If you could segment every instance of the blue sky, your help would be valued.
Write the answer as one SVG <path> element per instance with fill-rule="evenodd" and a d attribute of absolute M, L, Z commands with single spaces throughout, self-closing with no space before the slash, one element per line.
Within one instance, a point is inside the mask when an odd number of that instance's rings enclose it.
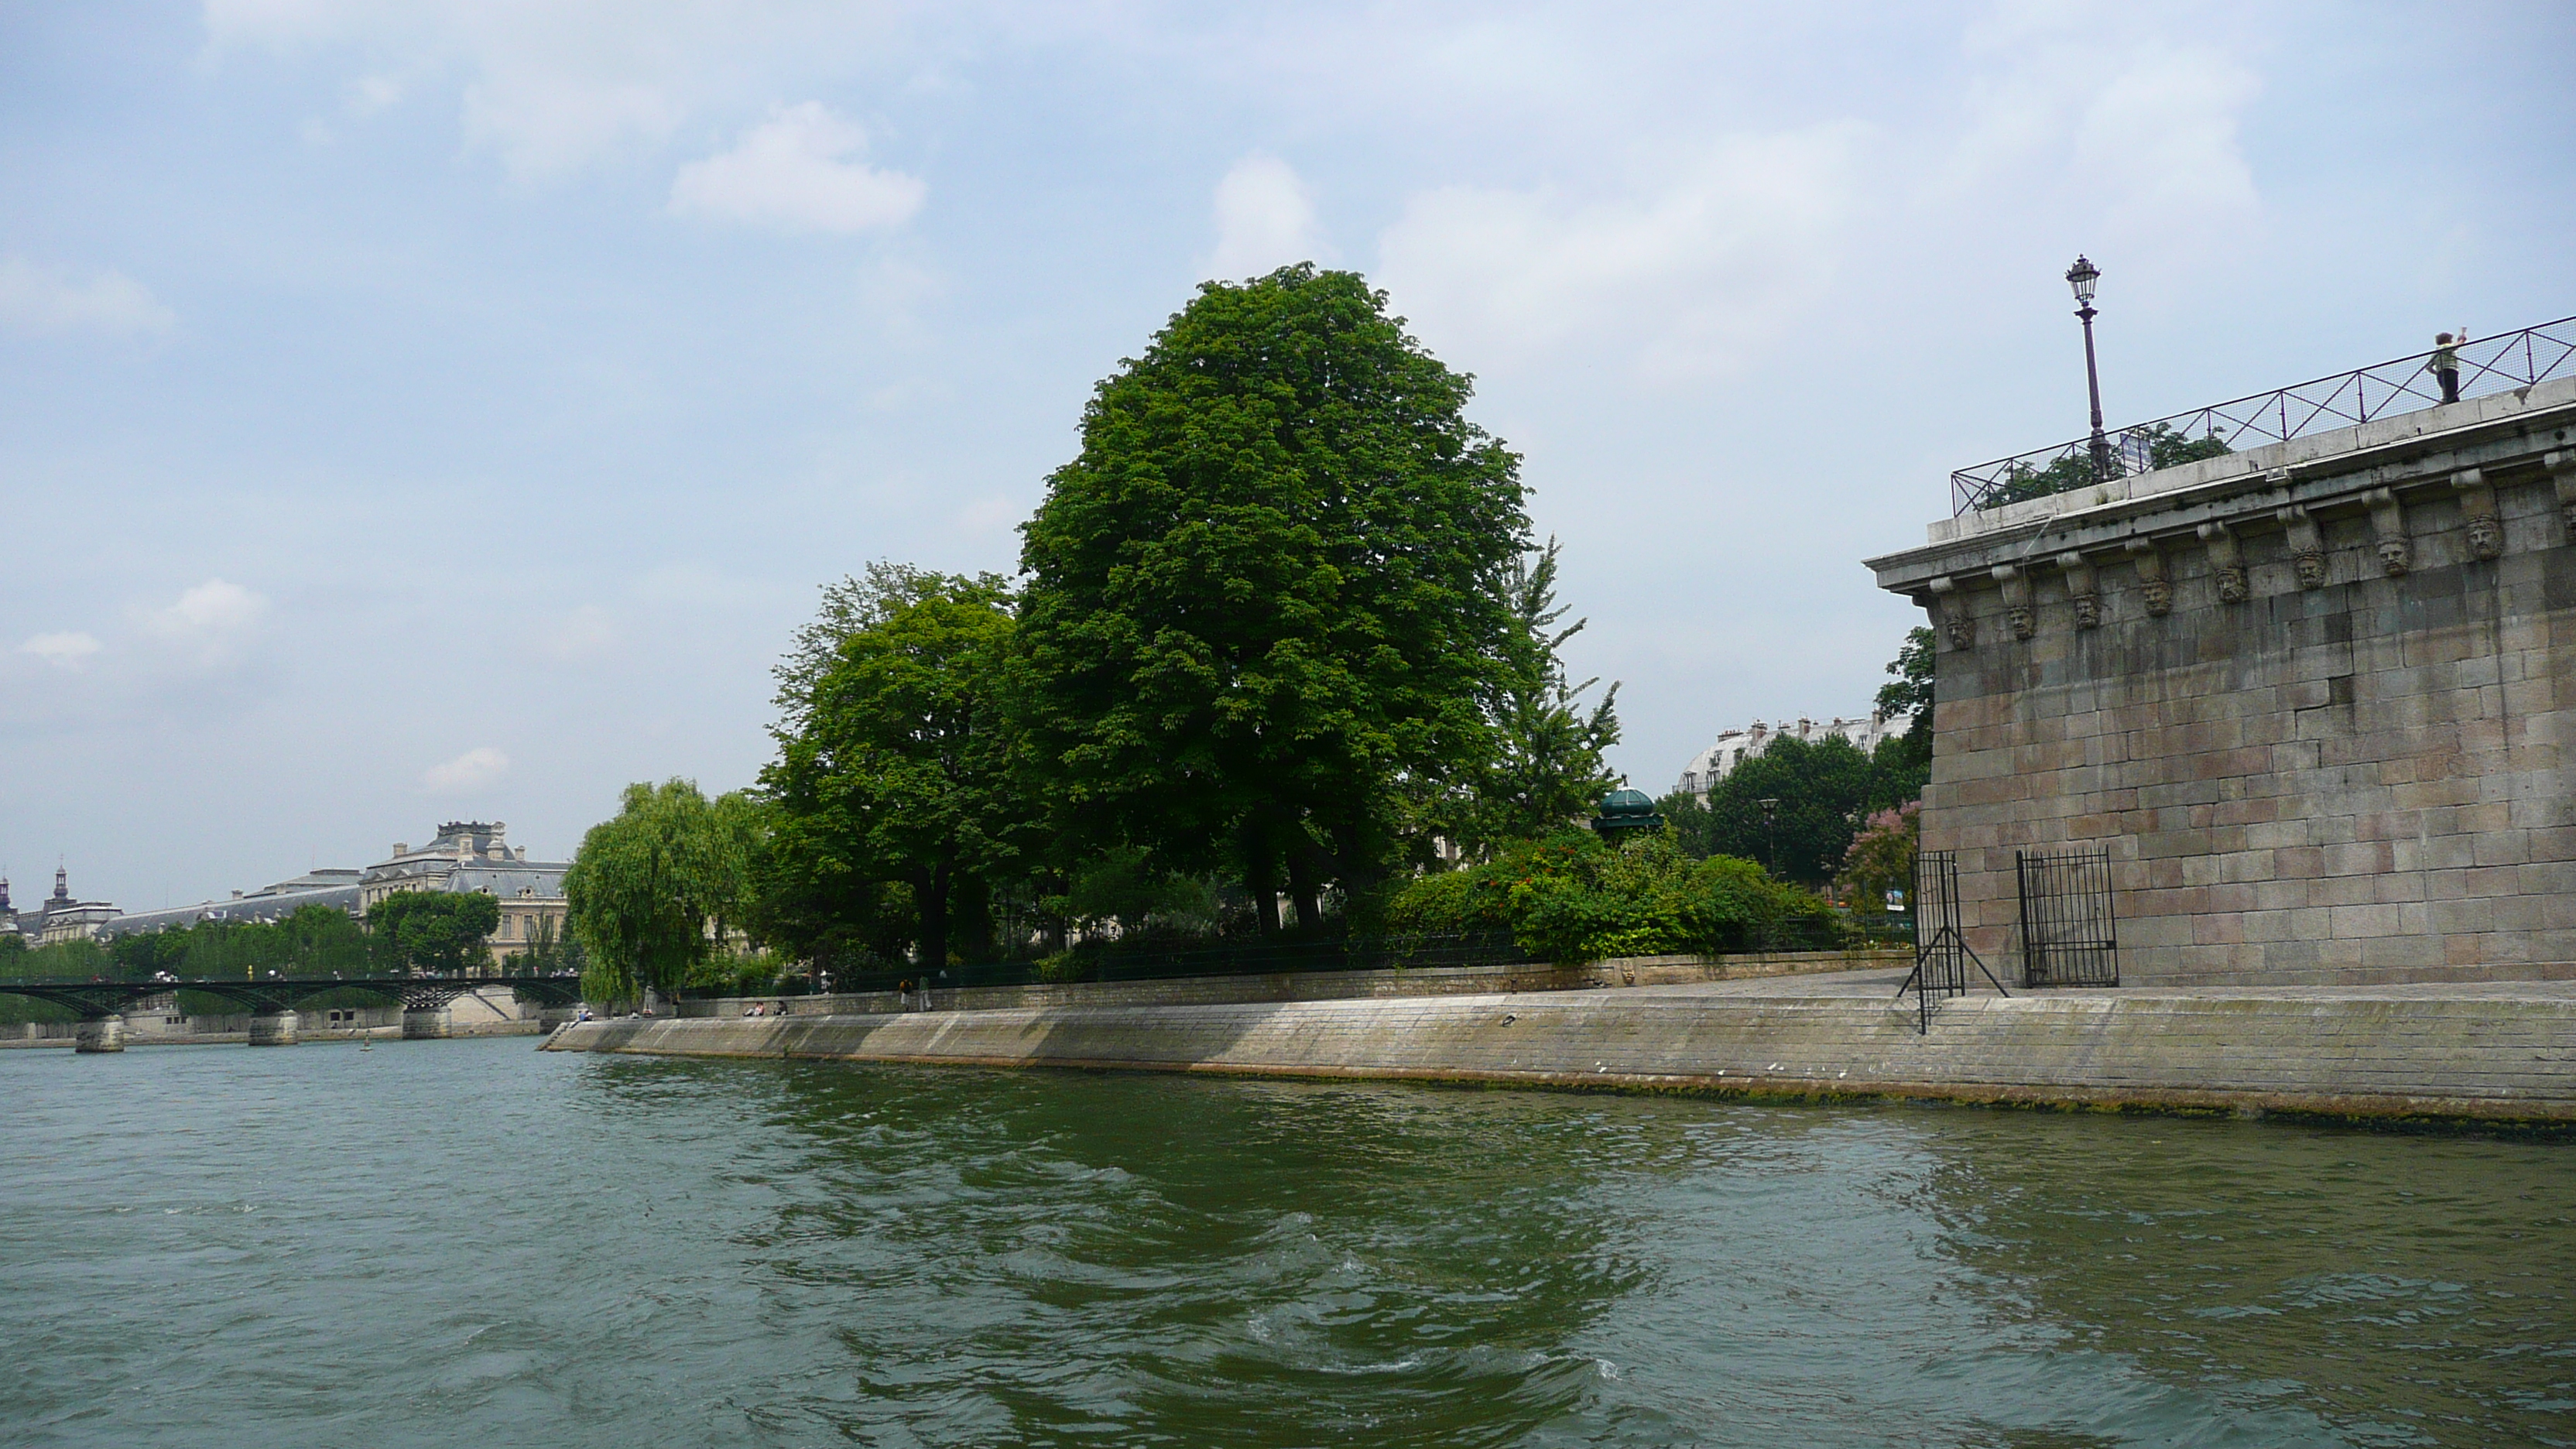
<path fill-rule="evenodd" d="M 1016 524 L 1066 457 L 1086 393 L 1207 278 L 1308 258 L 1365 271 L 1442 359 L 1479 377 L 1478 418 L 1522 453 L 1540 532 L 1562 536 L 1578 671 L 1625 681 L 1619 766 L 1658 792 L 1720 727 L 1864 708 L 1913 610 L 1872 590 L 1858 559 L 1919 541 L 1953 467 L 2074 436 L 2084 426 L 2080 339 L 2060 274 L 2079 249 L 2102 265 L 2103 389 L 2116 424 L 2421 349 L 2438 326 L 2498 331 L 2575 311 L 2576 10 L 2562 5 L 1297 6 L 217 0 L 0 6 L 0 863 L 25 903 L 65 859 L 80 894 L 151 907 L 378 855 L 449 817 L 500 818 L 541 854 L 567 853 L 628 780 L 686 774 L 714 790 L 749 783 L 768 754 L 769 667 L 824 582 L 880 556 L 954 570 L 1013 567 Z"/>

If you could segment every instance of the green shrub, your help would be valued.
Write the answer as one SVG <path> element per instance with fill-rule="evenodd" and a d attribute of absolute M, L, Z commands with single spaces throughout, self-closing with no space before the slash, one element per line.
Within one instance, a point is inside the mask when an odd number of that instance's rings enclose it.
<path fill-rule="evenodd" d="M 1668 831 L 1613 847 L 1588 830 L 1568 829 L 1538 841 L 1514 844 L 1490 862 L 1417 879 L 1397 893 L 1385 912 L 1389 928 L 1400 933 L 1465 933 L 1504 928 L 1524 950 L 1565 965 L 1629 955 L 1712 954 L 1789 946 L 1839 945 L 1842 932 L 1828 903 L 1806 890 L 1772 880 L 1753 862 L 1722 856 L 1694 862 L 1682 854 Z"/>
<path fill-rule="evenodd" d="M 1062 951 L 1039 958 L 1034 964 L 1034 974 L 1039 981 L 1052 984 L 1081 981 L 1089 978 L 1096 963 L 1082 957 L 1071 951 Z"/>

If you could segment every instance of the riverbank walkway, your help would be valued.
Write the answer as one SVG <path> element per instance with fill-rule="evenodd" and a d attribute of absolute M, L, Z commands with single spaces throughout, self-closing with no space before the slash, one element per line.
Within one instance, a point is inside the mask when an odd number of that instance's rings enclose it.
<path fill-rule="evenodd" d="M 1896 968 L 1688 983 L 1355 999 L 1170 1004 L 1064 1004 L 886 1014 L 598 1021 L 563 1028 L 546 1041 L 547 1050 L 1427 1081 L 1812 1097 L 1893 1097 L 2077 1107 L 2282 1113 L 2353 1119 L 2513 1123 L 2576 1131 L 2576 981 L 2180 989 L 2147 987 L 1974 994 L 1941 1002 L 1926 1033 Z"/>

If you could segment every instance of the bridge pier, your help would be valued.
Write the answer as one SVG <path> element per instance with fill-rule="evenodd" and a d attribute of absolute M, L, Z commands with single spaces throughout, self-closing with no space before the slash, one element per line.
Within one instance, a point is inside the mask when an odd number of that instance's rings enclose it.
<path fill-rule="evenodd" d="M 403 1014 L 401 1035 L 404 1040 L 429 1039 L 444 1039 L 452 1036 L 452 1011 L 448 1004 L 443 1003 L 434 1007 L 407 1008 Z"/>
<path fill-rule="evenodd" d="M 248 1029 L 247 1041 L 250 1046 L 291 1046 L 299 1043 L 300 1016 L 292 1009 L 273 1013 L 254 1014 L 251 1018 Z"/>
<path fill-rule="evenodd" d="M 96 1053 L 119 1052 L 124 1050 L 125 1020 L 121 1014 L 111 1014 L 101 1018 L 84 1020 L 79 1023 L 75 1037 L 75 1052 L 80 1053 Z"/>

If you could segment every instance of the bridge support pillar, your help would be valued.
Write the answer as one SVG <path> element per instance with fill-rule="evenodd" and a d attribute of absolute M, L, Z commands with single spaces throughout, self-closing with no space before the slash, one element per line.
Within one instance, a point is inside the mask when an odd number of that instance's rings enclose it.
<path fill-rule="evenodd" d="M 443 1004 L 438 1007 L 405 1009 L 402 1020 L 402 1037 L 407 1040 L 422 1039 L 443 1039 L 453 1036 L 451 1008 Z"/>
<path fill-rule="evenodd" d="M 293 1009 L 276 1013 L 252 1015 L 249 1025 L 247 1039 L 250 1046 L 291 1046 L 299 1043 L 300 1016 Z"/>
<path fill-rule="evenodd" d="M 118 1052 L 125 1050 L 125 1020 L 121 1014 L 112 1014 L 102 1018 L 80 1022 L 75 1036 L 75 1051 L 79 1053 L 95 1053 Z"/>

